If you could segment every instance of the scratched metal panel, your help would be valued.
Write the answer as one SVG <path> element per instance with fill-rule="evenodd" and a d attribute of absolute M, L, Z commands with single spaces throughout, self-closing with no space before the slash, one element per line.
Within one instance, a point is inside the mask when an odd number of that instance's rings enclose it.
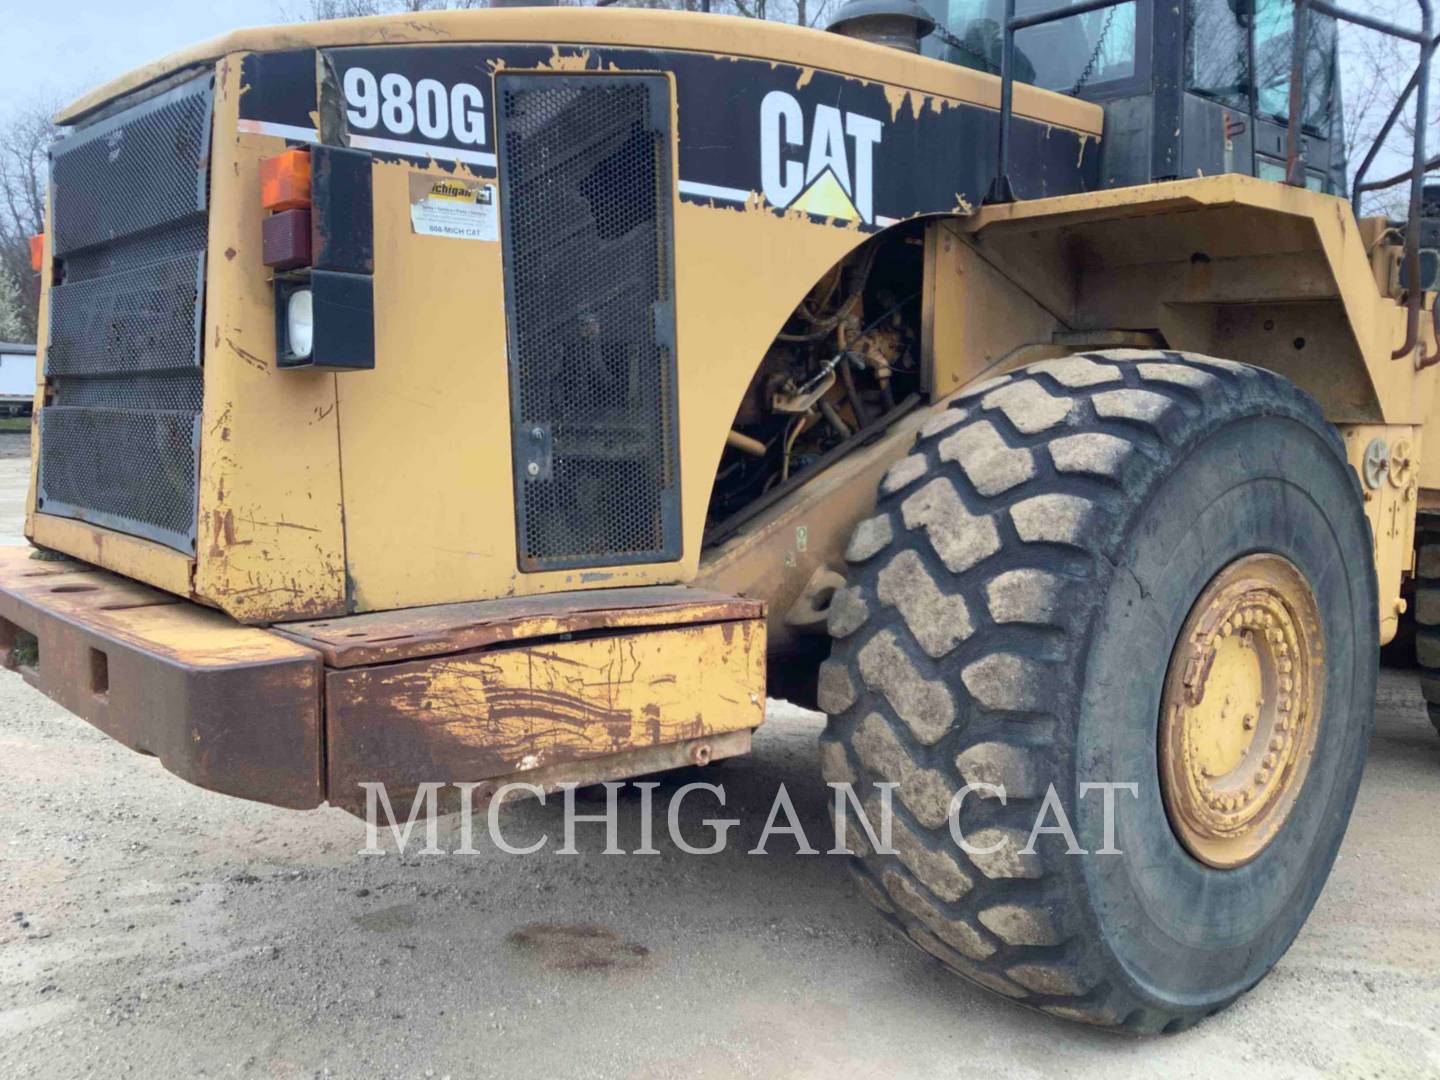
<path fill-rule="evenodd" d="M 360 783 L 383 778 L 393 798 L 431 780 L 477 781 L 570 763 L 591 761 L 758 726 L 765 715 L 765 623 L 756 618 L 628 633 L 623 632 L 327 672 L 325 698 L 328 783 L 332 802 L 354 797 Z"/>

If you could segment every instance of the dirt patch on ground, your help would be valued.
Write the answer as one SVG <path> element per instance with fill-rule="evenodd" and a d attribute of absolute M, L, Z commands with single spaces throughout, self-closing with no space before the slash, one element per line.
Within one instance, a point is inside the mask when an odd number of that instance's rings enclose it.
<path fill-rule="evenodd" d="M 531 923 L 514 931 L 505 939 L 514 948 L 525 954 L 534 956 L 546 967 L 563 971 L 591 971 L 639 967 L 650 956 L 650 950 L 644 945 L 625 941 L 621 935 L 606 927 L 594 924 L 559 924 Z"/>

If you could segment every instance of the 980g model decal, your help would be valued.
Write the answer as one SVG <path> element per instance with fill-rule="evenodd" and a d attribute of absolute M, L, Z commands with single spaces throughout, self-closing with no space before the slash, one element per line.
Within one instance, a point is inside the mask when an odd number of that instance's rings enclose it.
<path fill-rule="evenodd" d="M 404 155 L 425 156 L 432 147 L 450 147 L 450 159 L 494 167 L 495 159 L 492 151 L 466 151 L 466 147 L 484 147 L 488 141 L 485 96 L 477 85 L 463 81 L 447 84 L 429 76 L 413 81 L 401 72 L 376 72 L 359 65 L 345 69 L 342 82 L 352 146 L 389 151 Z"/>
<path fill-rule="evenodd" d="M 333 72 L 349 144 L 389 159 L 463 165 L 484 178 L 495 176 L 494 74 L 498 71 L 616 72 L 669 72 L 674 79 L 678 129 L 678 195 L 684 202 L 730 208 L 763 205 L 778 214 L 806 214 L 813 220 L 874 229 L 918 214 L 948 212 L 979 202 L 993 173 L 997 117 L 993 110 L 791 65 L 697 53 L 643 49 L 476 44 L 337 48 L 323 51 L 321 69 Z M 294 103 L 315 97 L 315 52 L 257 54 L 246 59 L 247 93 L 241 102 L 241 130 L 264 131 L 293 139 L 317 138 Z M 1078 133 L 1018 118 L 1013 131 L 1012 174 L 1027 199 L 1095 188 L 1098 160 Z"/>

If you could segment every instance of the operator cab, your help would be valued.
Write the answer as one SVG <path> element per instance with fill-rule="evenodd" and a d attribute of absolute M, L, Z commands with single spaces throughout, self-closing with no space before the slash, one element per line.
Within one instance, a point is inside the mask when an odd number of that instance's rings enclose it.
<path fill-rule="evenodd" d="M 1014 79 L 1096 102 L 1106 109 L 1101 152 L 1101 186 L 1118 187 L 1168 179 L 1236 172 L 1284 182 L 1294 6 L 1291 0 L 1184 0 L 1180 5 L 1135 0 L 1021 30 L 1016 33 Z M 1304 133 L 1307 187 L 1335 195 L 1346 192 L 1335 19 L 1312 11 L 1307 16 Z M 923 0 L 924 7 L 943 29 L 922 41 L 923 54 L 979 70 L 999 74 L 1005 0 Z M 1015 15 L 1023 17 L 1057 7 L 1056 0 L 1016 0 Z"/>

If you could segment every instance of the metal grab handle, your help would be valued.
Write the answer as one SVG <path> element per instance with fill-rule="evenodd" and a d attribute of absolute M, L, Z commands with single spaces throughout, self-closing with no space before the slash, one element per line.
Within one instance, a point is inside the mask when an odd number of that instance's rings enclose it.
<path fill-rule="evenodd" d="M 996 172 L 989 189 L 983 201 L 988 204 L 1017 201 L 1008 173 L 1011 126 L 1013 107 L 1014 38 L 1017 31 L 1131 2 L 1133 0 L 1089 0 L 1017 18 L 1015 14 L 1015 0 L 1005 0 L 1002 32 L 1000 109 Z"/>
<path fill-rule="evenodd" d="M 1440 362 L 1440 296 L 1432 304 L 1432 321 L 1433 333 L 1436 343 L 1435 352 L 1418 358 L 1416 366 L 1417 370 L 1421 370 Z"/>

